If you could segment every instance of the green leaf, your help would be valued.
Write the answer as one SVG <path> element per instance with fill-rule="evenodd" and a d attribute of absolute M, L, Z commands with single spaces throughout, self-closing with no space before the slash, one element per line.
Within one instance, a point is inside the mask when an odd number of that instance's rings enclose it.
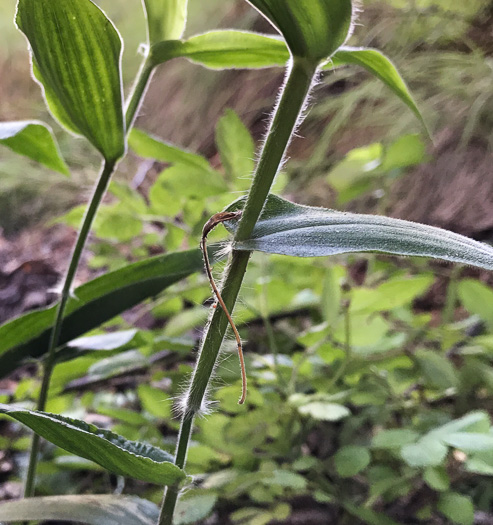
<path fill-rule="evenodd" d="M 132 341 L 137 333 L 136 329 L 122 331 L 109 333 L 75 339 L 67 345 L 71 348 L 75 348 L 80 350 L 93 351 L 111 351 L 123 347 Z"/>
<path fill-rule="evenodd" d="M 314 401 L 299 407 L 298 410 L 300 414 L 310 416 L 315 419 L 325 421 L 338 421 L 351 415 L 350 411 L 347 407 L 338 404 L 320 401 Z"/>
<path fill-rule="evenodd" d="M 450 446 L 468 453 L 493 451 L 493 434 L 487 434 L 467 432 L 458 432 L 442 437 L 443 442 Z"/>
<path fill-rule="evenodd" d="M 313 0 L 309 2 L 301 2 L 297 0 L 246 0 L 253 6 L 282 34 L 293 56 L 317 62 L 324 60 L 331 56 L 339 47 L 343 45 L 349 36 L 352 29 L 353 6 L 351 0 Z"/>
<path fill-rule="evenodd" d="M 38 121 L 13 121 L 13 122 L 0 122 L 0 143 L 15 152 L 39 163 L 44 165 L 53 170 L 68 176 L 70 173 L 66 164 L 62 157 L 57 144 L 50 127 L 43 123 Z"/>
<path fill-rule="evenodd" d="M 251 69 L 271 67 L 282 67 L 289 61 L 289 53 L 284 42 L 278 38 L 251 32 L 228 30 L 221 30 L 194 36 L 184 41 L 173 41 L 161 42 L 152 46 L 150 58 L 156 66 L 175 58 L 183 57 L 193 62 L 212 69 Z"/>
<path fill-rule="evenodd" d="M 493 290 L 487 285 L 476 280 L 469 279 L 465 279 L 458 284 L 458 293 L 460 300 L 467 311 L 472 314 L 478 315 L 481 319 L 487 323 L 490 330 L 493 329 Z"/>
<path fill-rule="evenodd" d="M 203 264 L 200 250 L 195 250 L 154 257 L 147 260 L 132 264 L 113 272 L 108 273 L 81 286 L 74 291 L 75 297 L 70 298 L 67 307 L 60 340 L 60 346 L 93 329 L 124 311 L 159 293 L 166 288 L 194 273 L 202 270 Z M 41 357 L 47 349 L 56 307 L 52 307 L 28 313 L 8 322 L 0 327 L 0 368 L 2 377 L 13 370 L 27 357 Z"/>
<path fill-rule="evenodd" d="M 371 456 L 367 448 L 359 446 L 344 446 L 338 450 L 334 457 L 335 467 L 338 473 L 342 477 L 351 477 L 356 475 L 365 469 L 370 464 Z"/>
<path fill-rule="evenodd" d="M 392 429 L 388 430 L 383 430 L 373 437 L 371 448 L 382 449 L 389 449 L 400 448 L 406 445 L 411 444 L 416 442 L 419 436 L 416 432 L 410 429 Z"/>
<path fill-rule="evenodd" d="M 450 487 L 450 479 L 446 470 L 444 467 L 428 467 L 423 474 L 423 478 L 427 485 L 434 490 L 441 492 L 448 490 Z"/>
<path fill-rule="evenodd" d="M 323 256 L 355 252 L 377 252 L 398 255 L 431 257 L 480 267 L 493 270 L 493 248 L 487 245 L 448 231 L 425 225 L 386 217 L 339 212 L 328 209 L 304 206 L 292 203 L 274 195 L 270 195 L 250 240 L 235 243 L 234 248 L 240 250 L 257 251 L 302 257 Z M 243 196 L 227 208 L 229 211 L 242 209 L 245 200 Z M 234 233 L 237 226 L 236 220 L 224 223 L 228 230 Z"/>
<path fill-rule="evenodd" d="M 145 158 L 149 158 L 154 160 L 171 164 L 176 164 L 188 166 L 197 169 L 210 170 L 209 163 L 205 158 L 164 142 L 158 138 L 135 128 L 129 132 L 128 142 L 131 149 L 139 156 Z"/>
<path fill-rule="evenodd" d="M 464 432 L 487 433 L 490 428 L 490 418 L 488 413 L 484 411 L 475 411 L 469 413 L 458 419 L 449 422 L 431 431 L 430 434 L 436 437 L 448 436 L 458 432 Z"/>
<path fill-rule="evenodd" d="M 210 32 L 192 37 L 184 41 L 172 41 L 160 42 L 151 47 L 151 58 L 154 64 L 158 65 L 175 58 L 183 57 L 193 62 L 212 69 L 253 69 L 285 66 L 289 58 L 289 53 L 284 42 L 276 37 L 251 32 L 228 30 Z M 358 65 L 377 77 L 386 85 L 413 111 L 420 121 L 424 124 L 424 120 L 407 86 L 393 63 L 381 52 L 375 49 L 342 46 L 332 56 L 329 62 L 323 68 L 330 69 L 347 65 Z"/>
<path fill-rule="evenodd" d="M 173 40 L 181 38 L 186 26 L 187 16 L 187 6 L 188 0 L 144 0 L 148 31 L 148 38 L 150 45 L 162 41 Z"/>
<path fill-rule="evenodd" d="M 123 110 L 123 94 L 121 76 L 121 63 L 122 41 L 115 27 L 100 9 L 91 0 L 19 0 L 16 18 L 17 26 L 26 36 L 31 48 L 34 75 L 42 87 L 49 108 L 55 117 L 70 131 L 86 137 L 101 153 L 107 162 L 116 162 L 125 152 L 125 128 Z"/>
<path fill-rule="evenodd" d="M 447 447 L 441 443 L 441 441 L 431 436 L 425 436 L 416 443 L 405 445 L 401 450 L 401 456 L 408 465 L 415 468 L 426 467 L 440 466 L 445 459 L 448 451 Z"/>
<path fill-rule="evenodd" d="M 216 129 L 216 142 L 220 155 L 222 164 L 227 174 L 238 182 L 243 183 L 243 187 L 248 188 L 251 182 L 251 176 L 254 170 L 255 146 L 251 135 L 238 116 L 233 110 L 228 109 L 218 122 Z"/>
<path fill-rule="evenodd" d="M 154 525 L 158 519 L 159 513 L 158 507 L 150 501 L 131 496 L 97 495 L 71 495 L 63 496 L 39 497 L 5 502 L 0 505 L 0 521 L 6 522 L 39 520 L 74 521 L 92 525 Z"/>
<path fill-rule="evenodd" d="M 157 484 L 172 484 L 185 479 L 185 473 L 173 464 L 173 457 L 166 452 L 156 447 L 144 443 L 130 441 L 112 432 L 81 421 L 58 415 L 13 408 L 6 405 L 0 405 L 0 413 L 6 414 L 30 428 L 37 434 L 54 444 L 67 451 L 89 460 L 93 461 L 113 473 Z"/>
<path fill-rule="evenodd" d="M 370 48 L 346 47 L 341 47 L 326 68 L 349 64 L 361 66 L 379 79 L 399 97 L 411 110 L 421 122 L 429 135 L 430 135 L 425 121 L 420 111 L 405 82 L 400 75 L 396 67 L 388 57 L 378 50 Z"/>
<path fill-rule="evenodd" d="M 283 470 L 277 469 L 272 472 L 272 476 L 262 479 L 262 483 L 267 486 L 277 486 L 294 490 L 298 491 L 302 491 L 306 488 L 307 484 L 307 480 L 301 475 L 297 473 L 287 470 Z"/>
<path fill-rule="evenodd" d="M 425 159 L 426 152 L 424 143 L 419 134 L 409 134 L 400 137 L 386 148 L 383 155 L 383 161 L 380 169 L 383 171 L 388 171 L 405 168 L 419 164 Z"/>
<path fill-rule="evenodd" d="M 450 493 L 441 494 L 437 507 L 440 512 L 449 519 L 452 523 L 460 525 L 472 525 L 474 521 L 474 506 L 472 500 L 467 496 L 457 493 L 450 492 Z"/>
<path fill-rule="evenodd" d="M 196 523 L 205 519 L 210 515 L 216 503 L 218 497 L 215 493 L 201 494 L 192 493 L 179 499 L 173 517 L 173 525 L 187 525 Z"/>
<path fill-rule="evenodd" d="M 459 377 L 452 363 L 448 360 L 446 356 L 440 354 L 434 351 L 422 350 L 418 350 L 415 355 L 417 361 L 428 384 L 433 387 L 444 390 L 453 387 L 457 387 L 459 383 Z"/>

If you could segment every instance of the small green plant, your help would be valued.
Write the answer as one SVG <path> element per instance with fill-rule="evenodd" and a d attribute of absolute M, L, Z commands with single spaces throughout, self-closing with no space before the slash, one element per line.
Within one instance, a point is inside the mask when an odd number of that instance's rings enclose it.
<path fill-rule="evenodd" d="M 28 358 L 42 359 L 42 380 L 36 410 L 2 404 L 0 411 L 34 430 L 25 490 L 26 498 L 34 496 L 40 437 L 113 473 L 166 486 L 161 509 L 141 498 L 110 496 L 75 496 L 55 501 L 48 497 L 0 507 L 0 520 L 69 519 L 99 523 L 126 514 L 125 523 L 171 525 L 178 514 L 194 508 L 193 498 L 181 500 L 182 510 L 175 511 L 180 493 L 189 481 L 185 470 L 196 416 L 211 411 L 208 396 L 221 347 L 238 297 L 253 252 L 300 257 L 311 257 L 362 252 L 428 257 L 493 269 L 493 248 L 444 230 L 385 217 L 342 213 L 295 204 L 270 193 L 292 138 L 301 121 L 311 91 L 321 71 L 345 64 L 361 65 L 385 83 L 422 120 L 418 108 L 393 64 L 375 49 L 345 47 L 352 30 L 356 8 L 351 0 L 315 0 L 302 4 L 296 0 L 250 0 L 250 4 L 278 30 L 282 38 L 232 30 L 211 32 L 181 40 L 186 21 L 186 0 L 144 0 L 149 33 L 142 66 L 128 101 L 122 99 L 121 38 L 109 18 L 90 0 L 18 0 L 16 22 L 31 48 L 33 72 L 52 114 L 68 131 L 86 138 L 104 158 L 101 173 L 81 225 L 59 300 L 54 307 L 27 314 L 0 327 L 0 366 L 5 375 Z M 197 212 L 187 205 L 187 199 L 206 191 L 223 197 L 224 212 L 213 209 L 202 238 L 203 248 L 209 227 L 223 221 L 232 238 L 228 245 L 229 260 L 220 289 L 214 289 L 220 306 L 213 308 L 201 342 L 196 366 L 180 404 L 180 428 L 174 456 L 159 447 L 136 441 L 73 418 L 45 412 L 56 364 L 77 356 L 77 352 L 100 346 L 112 351 L 125 347 L 136 334 L 125 331 L 84 342 L 80 337 L 126 310 L 200 272 L 203 264 L 200 249 L 171 253 L 125 266 L 73 290 L 73 283 L 81 255 L 112 176 L 129 145 L 137 154 L 172 164 L 164 180 L 153 187 L 150 199 L 164 214 L 176 215 L 173 206 L 183 206 L 185 215 Z M 180 56 L 210 68 L 255 68 L 285 65 L 286 75 L 253 175 L 248 195 L 229 203 L 223 177 L 203 159 L 133 129 L 133 123 L 155 67 Z M 291 425 L 299 416 L 335 422 L 348 417 L 348 409 L 340 403 L 345 396 L 364 396 L 366 388 L 340 395 L 332 390 L 350 373 L 357 377 L 366 361 L 352 362 L 355 326 L 362 315 L 373 313 L 363 291 L 359 300 L 356 293 L 344 300 L 342 332 L 334 332 L 342 343 L 344 357 L 328 382 L 326 396 L 297 393 L 297 384 L 304 379 L 304 365 L 331 335 L 331 323 L 303 335 L 298 342 L 306 349 L 289 368 L 273 359 L 280 398 L 289 399 L 289 413 L 280 413 L 271 436 L 289 450 L 293 445 L 289 438 Z M 388 481 L 369 501 L 391 489 L 388 480 L 405 484 L 416 472 L 409 469 L 425 467 L 428 485 L 444 487 L 439 507 L 447 517 L 463 502 L 457 493 L 448 491 L 447 479 L 440 467 L 449 447 L 479 451 L 492 440 L 484 432 L 489 424 L 483 412 L 451 425 L 424 425 L 421 433 L 379 433 L 372 444 L 374 451 L 398 449 L 409 470 L 399 475 L 389 475 L 385 452 L 371 475 Z M 0 124 L 0 143 L 65 175 L 69 171 L 47 126 L 37 121 Z M 368 448 L 353 442 L 336 453 L 333 467 L 342 480 L 364 472 L 372 459 Z M 441 387 L 456 386 L 455 372 L 425 349 L 414 356 L 414 364 Z M 266 486 L 304 490 L 305 484 L 296 473 L 274 468 L 265 461 Z M 321 501 L 331 490 L 340 496 L 339 503 L 350 514 L 364 520 L 372 519 L 366 508 L 357 508 L 325 483 L 323 471 L 316 481 Z M 218 434 L 229 432 L 238 440 L 260 416 L 256 409 L 236 416 L 237 428 L 229 429 L 218 419 Z M 230 176 L 246 176 L 252 160 L 236 154 L 234 149 L 224 155 Z M 113 183 L 109 188 L 137 214 L 146 215 L 147 207 L 136 197 Z M 376 400 L 383 390 L 397 387 L 377 372 L 365 379 Z M 391 309 L 408 304 L 425 286 L 416 282 L 416 291 L 400 304 L 390 292 L 379 297 Z M 248 402 L 240 337 L 237 336 L 243 374 L 241 402 Z M 140 391 L 148 407 L 155 392 Z M 239 127 L 234 113 L 222 125 Z M 367 355 L 372 354 L 369 334 L 359 336 L 367 341 Z M 473 427 L 480 436 L 462 436 L 463 432 Z M 285 514 L 286 509 L 278 508 L 268 519 Z M 396 284 L 396 297 L 409 286 Z M 377 336 L 383 323 L 371 321 Z M 217 260 L 222 257 L 212 250 L 204 252 Z M 300 457 L 299 471 L 310 468 Z M 235 411 L 228 398 L 223 398 L 230 411 Z M 185 344 L 169 337 L 169 345 Z M 172 185 L 185 181 L 180 191 Z M 131 362 L 135 354 L 124 356 Z"/>

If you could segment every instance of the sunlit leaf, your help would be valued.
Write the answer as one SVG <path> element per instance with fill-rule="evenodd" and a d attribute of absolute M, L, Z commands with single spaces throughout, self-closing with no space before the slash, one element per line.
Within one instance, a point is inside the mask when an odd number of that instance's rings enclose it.
<path fill-rule="evenodd" d="M 115 27 L 100 9 L 91 0 L 19 0 L 16 18 L 17 25 L 27 38 L 31 49 L 34 75 L 42 87 L 48 106 L 55 117 L 67 128 L 74 133 L 85 136 L 101 153 L 108 162 L 114 162 L 123 155 L 125 148 L 125 132 L 121 72 L 121 61 L 122 41 Z"/>
<path fill-rule="evenodd" d="M 0 144 L 5 146 L 17 153 L 46 166 L 51 169 L 65 175 L 69 175 L 69 170 L 62 157 L 50 127 L 43 123 L 38 121 L 13 121 L 13 122 L 0 122 Z"/>
<path fill-rule="evenodd" d="M 42 497 L 3 502 L 0 506 L 0 520 L 4 522 L 40 520 L 75 521 L 92 525 L 154 525 L 158 519 L 159 513 L 158 507 L 151 502 L 136 497 L 107 495 L 76 495 L 64 496 Z"/>
<path fill-rule="evenodd" d="M 130 148 L 139 156 L 145 158 L 149 158 L 154 160 L 171 164 L 177 164 L 189 166 L 198 169 L 210 170 L 209 164 L 205 158 L 199 155 L 187 151 L 165 142 L 156 137 L 135 128 L 130 131 L 128 141 Z"/>
<path fill-rule="evenodd" d="M 78 420 L 58 415 L 15 408 L 1 404 L 0 413 L 4 413 L 27 426 L 36 433 L 52 443 L 67 451 L 95 462 L 113 473 L 157 484 L 172 484 L 184 479 L 185 473 L 173 464 L 173 457 L 163 450 L 145 443 L 130 441 L 112 432 Z"/>
<path fill-rule="evenodd" d="M 224 31 L 213 31 L 192 37 L 187 40 L 178 40 L 158 43 L 151 48 L 151 58 L 156 65 L 161 64 L 175 58 L 182 57 L 212 69 L 252 69 L 276 66 L 280 67 L 285 65 L 289 59 L 289 53 L 285 43 L 281 39 L 266 35 L 244 31 L 222 30 Z"/>
<path fill-rule="evenodd" d="M 250 239 L 234 244 L 235 249 L 249 251 L 257 251 L 302 257 L 323 256 L 355 252 L 376 252 L 397 255 L 431 257 L 480 267 L 493 270 L 493 248 L 487 245 L 448 231 L 425 225 L 381 216 L 365 215 L 339 212 L 327 209 L 297 205 L 271 194 Z M 245 199 L 241 198 L 228 207 L 229 211 L 241 209 Z M 224 224 L 233 234 L 237 226 L 236 221 L 230 221 Z"/>

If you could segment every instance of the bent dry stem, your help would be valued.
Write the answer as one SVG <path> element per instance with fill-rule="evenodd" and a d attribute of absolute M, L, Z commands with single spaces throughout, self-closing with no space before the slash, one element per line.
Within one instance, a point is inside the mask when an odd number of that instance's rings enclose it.
<path fill-rule="evenodd" d="M 46 406 L 51 378 L 55 363 L 56 349 L 59 343 L 65 311 L 79 263 L 96 215 L 116 166 L 117 161 L 112 162 L 105 162 L 92 196 L 82 223 L 72 254 L 69 266 L 64 281 L 60 299 L 56 310 L 54 326 L 51 333 L 47 355 L 43 368 L 41 389 L 37 403 L 37 410 L 44 411 Z M 146 57 L 140 70 L 127 106 L 126 117 L 127 132 L 129 130 L 140 106 L 153 73 L 153 67 L 150 61 Z M 33 497 L 35 492 L 35 481 L 40 443 L 40 436 L 34 432 L 32 440 L 24 493 L 24 497 Z"/>
<path fill-rule="evenodd" d="M 318 64 L 295 58 L 289 68 L 286 82 L 281 92 L 281 96 L 269 129 L 254 176 L 253 183 L 246 202 L 234 241 L 241 241 L 249 238 L 261 213 L 292 136 L 300 119 L 306 100 L 315 78 Z M 195 415 L 204 408 L 206 394 L 219 352 L 229 322 L 224 310 L 216 307 L 206 330 L 198 360 L 185 400 L 175 459 L 175 465 L 184 469 Z M 250 257 L 250 252 L 235 251 L 233 243 L 233 251 L 230 263 L 226 270 L 224 282 L 220 294 L 228 312 L 233 311 Z M 176 486 L 170 486 L 166 490 L 158 525 L 172 525 L 174 511 L 180 488 Z"/>
<path fill-rule="evenodd" d="M 218 225 L 227 221 L 237 219 L 241 217 L 242 211 L 238 212 L 220 212 L 211 217 L 204 226 L 201 241 L 201 246 L 206 272 L 210 283 L 218 302 L 221 306 L 235 335 L 240 364 L 242 383 L 242 391 L 241 396 L 238 402 L 241 406 L 245 402 L 247 394 L 247 381 L 244 357 L 241 339 L 235 324 L 229 311 L 225 304 L 220 292 L 215 282 L 209 260 L 207 249 L 207 235 Z M 214 308 L 218 305 L 215 303 Z"/>

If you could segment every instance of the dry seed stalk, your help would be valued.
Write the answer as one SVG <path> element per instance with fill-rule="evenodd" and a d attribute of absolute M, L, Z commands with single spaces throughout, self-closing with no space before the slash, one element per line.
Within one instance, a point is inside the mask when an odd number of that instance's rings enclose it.
<path fill-rule="evenodd" d="M 200 245 L 203 255 L 207 275 L 210 283 L 218 302 L 221 306 L 235 335 L 240 363 L 242 383 L 242 393 L 238 403 L 244 404 L 247 393 L 247 381 L 245 365 L 241 339 L 232 317 L 227 308 L 213 277 L 207 250 L 206 242 L 208 234 L 218 225 L 229 220 L 238 219 L 241 217 L 242 211 L 236 212 L 221 212 L 214 215 L 207 221 L 203 228 Z"/>

